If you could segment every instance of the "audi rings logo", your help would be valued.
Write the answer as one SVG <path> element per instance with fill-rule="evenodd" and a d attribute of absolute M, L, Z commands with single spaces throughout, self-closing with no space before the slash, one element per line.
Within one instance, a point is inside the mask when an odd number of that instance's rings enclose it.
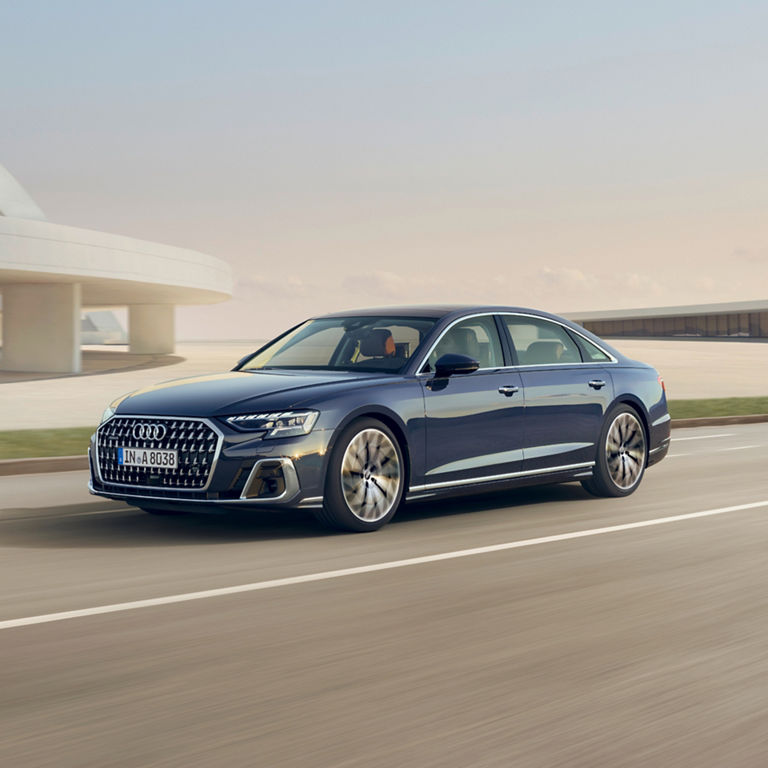
<path fill-rule="evenodd" d="M 161 440 L 166 436 L 167 430 L 165 425 L 161 424 L 136 424 L 132 430 L 132 435 L 135 440 L 144 440 L 157 441 Z"/>

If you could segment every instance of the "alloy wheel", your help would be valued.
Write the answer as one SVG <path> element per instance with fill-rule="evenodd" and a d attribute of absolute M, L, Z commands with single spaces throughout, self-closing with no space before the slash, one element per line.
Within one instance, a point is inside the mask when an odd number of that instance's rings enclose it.
<path fill-rule="evenodd" d="M 402 475 L 397 450 L 389 436 L 379 429 L 367 428 L 357 433 L 352 439 L 347 447 L 341 462 L 341 482 L 343 495 L 349 509 L 355 517 L 366 522 L 375 522 L 385 517 L 390 512 L 398 497 Z"/>
<path fill-rule="evenodd" d="M 606 451 L 607 467 L 612 480 L 619 489 L 626 490 L 632 488 L 640 479 L 644 465 L 646 452 L 646 444 L 643 426 L 635 416 L 627 412 L 623 412 L 616 416 L 609 429 L 606 440 Z"/>

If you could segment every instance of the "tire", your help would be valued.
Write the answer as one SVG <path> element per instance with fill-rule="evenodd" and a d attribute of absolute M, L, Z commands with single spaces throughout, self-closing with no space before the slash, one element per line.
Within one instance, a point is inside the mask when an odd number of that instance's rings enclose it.
<path fill-rule="evenodd" d="M 406 472 L 402 449 L 397 438 L 385 424 L 373 418 L 363 418 L 354 421 L 345 428 L 336 441 L 329 460 L 325 482 L 324 505 L 315 515 L 321 522 L 337 529 L 355 532 L 371 532 L 379 529 L 393 518 L 402 501 L 405 486 Z"/>
<path fill-rule="evenodd" d="M 605 419 L 598 443 L 598 448 L 592 477 L 582 481 L 582 486 L 593 495 L 601 497 L 618 497 L 627 496 L 634 492 L 641 483 L 647 463 L 647 446 L 648 440 L 643 421 L 635 409 L 625 404 L 619 404 L 610 410 Z"/>

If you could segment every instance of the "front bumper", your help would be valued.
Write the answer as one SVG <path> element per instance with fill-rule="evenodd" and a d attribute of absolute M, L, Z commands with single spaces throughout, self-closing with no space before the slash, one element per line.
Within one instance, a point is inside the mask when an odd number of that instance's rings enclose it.
<path fill-rule="evenodd" d="M 145 482 L 138 486 L 127 482 L 111 482 L 103 476 L 99 458 L 97 432 L 92 438 L 89 453 L 90 478 L 89 489 L 93 494 L 141 506 L 189 509 L 258 507 L 263 508 L 288 508 L 321 506 L 323 497 L 326 458 L 333 430 L 313 430 L 310 434 L 299 437 L 267 440 L 223 426 L 217 421 L 214 428 L 220 433 L 220 441 L 207 483 L 201 488 L 186 488 L 161 485 L 149 487 Z"/>

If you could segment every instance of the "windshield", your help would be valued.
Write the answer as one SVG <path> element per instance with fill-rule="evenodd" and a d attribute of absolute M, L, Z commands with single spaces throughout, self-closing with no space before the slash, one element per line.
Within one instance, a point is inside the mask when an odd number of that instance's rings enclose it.
<path fill-rule="evenodd" d="M 298 369 L 397 373 L 402 371 L 437 321 L 436 317 L 359 316 L 354 317 L 322 318 L 308 321 L 272 342 L 239 368 L 244 371 L 264 369 Z"/>

